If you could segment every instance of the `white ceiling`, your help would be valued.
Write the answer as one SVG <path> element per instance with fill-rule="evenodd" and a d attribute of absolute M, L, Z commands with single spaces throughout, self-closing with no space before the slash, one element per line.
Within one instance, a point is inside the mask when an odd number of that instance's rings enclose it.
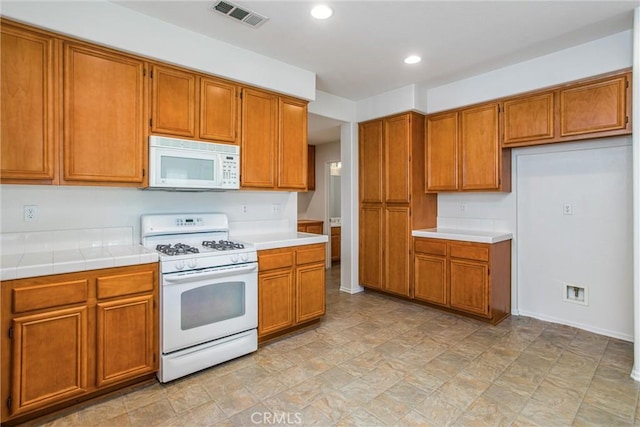
<path fill-rule="evenodd" d="M 214 1 L 115 1 L 115 3 L 167 22 L 302 68 L 316 73 L 318 90 L 356 101 L 414 83 L 419 83 L 432 87 L 502 67 L 632 28 L 633 8 L 639 5 L 638 0 L 610 1 L 347 1 L 340 0 L 324 1 L 334 9 L 334 15 L 326 21 L 314 20 L 309 13 L 311 6 L 322 1 L 251 1 L 239 0 L 234 2 L 270 19 L 260 27 L 252 28 L 209 10 Z M 314 123 L 316 116 L 310 118 L 310 143 L 324 142 L 329 136 L 315 138 L 315 133 L 322 134 L 328 125 L 336 135 L 335 123 Z M 418 54 L 424 59 L 419 64 L 410 66 L 403 63 L 403 58 L 409 54 Z"/>

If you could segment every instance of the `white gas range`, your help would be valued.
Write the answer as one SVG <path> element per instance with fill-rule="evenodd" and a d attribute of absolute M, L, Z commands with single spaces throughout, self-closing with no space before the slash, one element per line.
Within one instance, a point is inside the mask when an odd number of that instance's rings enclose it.
<path fill-rule="evenodd" d="M 163 383 L 257 350 L 257 253 L 252 244 L 229 241 L 229 227 L 227 215 L 219 213 L 189 213 L 182 214 L 142 215 L 141 220 L 141 239 L 143 246 L 159 251 L 160 265 L 160 342 L 161 357 L 158 378 Z"/>

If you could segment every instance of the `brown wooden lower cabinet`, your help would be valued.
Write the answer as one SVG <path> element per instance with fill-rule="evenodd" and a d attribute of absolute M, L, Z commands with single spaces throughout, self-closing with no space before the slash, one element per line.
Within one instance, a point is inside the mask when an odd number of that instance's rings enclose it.
<path fill-rule="evenodd" d="M 336 226 L 331 228 L 331 233 L 330 237 L 331 241 L 331 260 L 334 264 L 340 262 L 341 258 L 341 226 Z"/>
<path fill-rule="evenodd" d="M 258 331 L 259 341 L 263 341 L 282 334 L 321 317 L 325 314 L 325 243 L 258 251 L 259 274 L 258 281 Z"/>
<path fill-rule="evenodd" d="M 113 390 L 120 384 L 128 385 L 137 378 L 144 380 L 157 370 L 158 326 L 158 268 L 157 263 L 139 265 L 31 278 L 2 282 L 2 363 L 2 422 L 20 422 L 98 394 L 106 389 Z"/>
<path fill-rule="evenodd" d="M 447 308 L 488 321 L 494 324 L 498 323 L 510 314 L 511 300 L 511 240 L 490 244 L 414 237 L 414 273 L 413 282 L 415 299 Z"/>
<path fill-rule="evenodd" d="M 298 232 L 304 232 L 316 234 L 323 234 L 323 221 L 317 220 L 299 220 L 297 226 Z"/>

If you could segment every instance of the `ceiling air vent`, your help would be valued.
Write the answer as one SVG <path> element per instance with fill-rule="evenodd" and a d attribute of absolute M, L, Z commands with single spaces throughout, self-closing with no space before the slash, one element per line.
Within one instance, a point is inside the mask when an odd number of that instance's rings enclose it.
<path fill-rule="evenodd" d="M 239 5 L 229 1 L 216 1 L 211 8 L 213 10 L 237 21 L 254 28 L 258 27 L 268 20 L 269 18 L 258 14 L 246 8 L 239 6 Z"/>

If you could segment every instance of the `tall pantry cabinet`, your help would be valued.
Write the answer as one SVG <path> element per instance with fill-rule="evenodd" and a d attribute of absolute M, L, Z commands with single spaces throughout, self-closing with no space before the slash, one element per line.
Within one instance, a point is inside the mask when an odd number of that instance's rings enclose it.
<path fill-rule="evenodd" d="M 412 263 L 411 230 L 416 229 L 435 227 L 437 214 L 437 195 L 424 193 L 424 140 L 425 120 L 423 115 L 414 112 L 410 112 L 365 122 L 359 124 L 359 197 L 360 201 L 359 252 L 359 273 L 361 285 L 397 295 L 412 297 L 411 274 Z"/>

